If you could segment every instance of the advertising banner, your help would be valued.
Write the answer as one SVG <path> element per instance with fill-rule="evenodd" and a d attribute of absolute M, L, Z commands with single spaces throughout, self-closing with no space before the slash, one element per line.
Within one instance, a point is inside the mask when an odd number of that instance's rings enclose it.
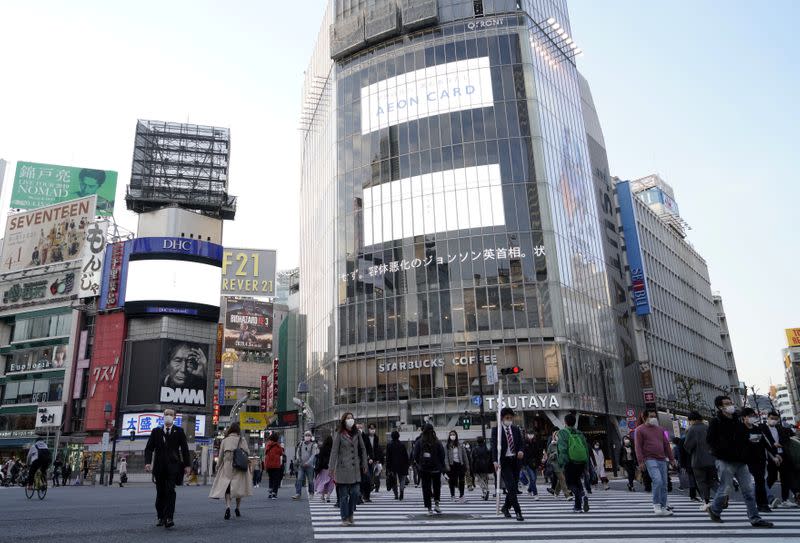
<path fill-rule="evenodd" d="M 297 410 L 292 410 L 288 411 L 277 412 L 275 420 L 269 425 L 268 429 L 279 429 L 298 428 L 299 414 Z"/>
<path fill-rule="evenodd" d="M 121 416 L 123 423 L 121 427 L 120 437 L 129 437 L 132 431 L 135 436 L 149 436 L 153 429 L 159 427 L 163 427 L 163 413 L 127 413 Z M 194 415 L 195 424 L 194 433 L 196 437 L 205 435 L 206 415 Z M 174 424 L 179 427 L 183 427 L 184 415 L 176 414 Z"/>
<path fill-rule="evenodd" d="M 262 412 L 267 410 L 267 400 L 268 392 L 267 394 L 268 382 L 268 375 L 261 375 L 260 392 L 260 409 Z"/>
<path fill-rule="evenodd" d="M 616 183 L 619 205 L 619 211 L 622 224 L 629 267 L 633 298 L 636 314 L 641 316 L 650 314 L 651 310 L 647 280 L 640 244 L 632 195 L 629 181 Z"/>
<path fill-rule="evenodd" d="M 239 421 L 241 429 L 244 431 L 258 432 L 266 429 L 273 414 L 272 412 L 239 412 Z"/>
<path fill-rule="evenodd" d="M 413 71 L 383 80 L 361 88 L 361 133 L 365 134 L 394 125 L 435 115 L 463 110 L 494 106 L 489 56 L 451 62 Z"/>
<path fill-rule="evenodd" d="M 17 162 L 16 173 L 13 185 L 10 207 L 31 210 L 75 199 L 96 195 L 97 199 L 97 214 L 104 216 L 113 215 L 117 178 L 117 172 L 113 171 L 25 162 Z"/>
<path fill-rule="evenodd" d="M 264 302 L 249 298 L 227 297 L 226 302 L 225 331 L 225 349 L 244 350 L 256 350 L 271 351 L 273 336 L 273 303 Z"/>
<path fill-rule="evenodd" d="M 132 342 L 130 352 L 131 361 L 130 366 L 127 400 L 127 405 L 166 404 L 176 404 L 202 407 L 206 405 L 206 394 L 209 368 L 208 357 L 209 345 L 182 340 L 168 339 L 157 339 Z"/>
<path fill-rule="evenodd" d="M 272 250 L 236 248 L 225 248 L 223 252 L 222 265 L 222 275 L 221 294 L 227 296 L 252 296 L 271 297 L 275 296 L 276 258 L 276 251 Z"/>
<path fill-rule="evenodd" d="M 64 343 L 63 345 L 51 346 L 25 350 L 15 352 L 6 357 L 6 361 L 5 374 L 23 373 L 28 372 L 55 369 L 63 369 L 66 365 L 68 353 L 68 346 Z"/>
<path fill-rule="evenodd" d="M 73 297 L 76 293 L 76 280 L 74 271 L 64 273 L 56 273 L 29 279 L 22 279 L 6 283 L 2 288 L 2 304 L 0 310 L 18 309 L 24 307 L 54 302 Z"/>
<path fill-rule="evenodd" d="M 790 347 L 795 347 L 800 346 L 800 328 L 785 329 L 785 333 L 786 331 L 787 345 Z"/>
<path fill-rule="evenodd" d="M 36 423 L 35 427 L 38 429 L 41 428 L 57 428 L 61 426 L 63 414 L 64 405 L 54 405 L 52 406 L 39 406 L 37 410 Z"/>
<path fill-rule="evenodd" d="M 80 298 L 98 296 L 100 293 L 100 289 L 108 228 L 110 223 L 106 220 L 92 222 L 87 229 L 84 244 L 82 255 L 82 266 L 81 270 L 78 294 Z"/>
<path fill-rule="evenodd" d="M 132 244 L 129 242 L 116 242 L 106 247 L 106 252 L 103 264 L 103 271 L 101 284 L 100 301 L 99 305 L 101 310 L 107 310 L 121 307 L 124 303 L 124 298 L 126 281 L 127 263 L 129 257 Z"/>
<path fill-rule="evenodd" d="M 89 224 L 95 219 L 95 196 L 80 199 L 8 216 L 5 232 L 2 255 L 0 262 L 0 273 L 12 272 L 57 263 L 77 260 L 81 258 Z"/>

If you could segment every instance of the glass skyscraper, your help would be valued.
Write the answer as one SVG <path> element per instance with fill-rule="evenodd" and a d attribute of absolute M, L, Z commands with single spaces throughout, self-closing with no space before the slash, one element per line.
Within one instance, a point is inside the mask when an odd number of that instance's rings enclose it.
<path fill-rule="evenodd" d="M 306 77 L 302 119 L 301 313 L 307 318 L 304 342 L 311 404 L 317 426 L 331 425 L 346 410 L 386 431 L 397 428 L 412 432 L 428 419 L 441 428 L 455 425 L 466 410 L 473 418 L 472 433 L 478 432 L 478 355 L 485 365 L 519 366 L 524 372 L 504 381 L 507 404 L 517 409 L 521 425 L 545 433 L 571 410 L 584 414 L 578 426 L 597 435 L 607 430 L 605 414 L 624 415 L 621 371 L 581 105 L 578 72 L 562 34 L 570 31 L 565 0 L 495 1 L 452 0 L 386 1 L 331 0 Z M 483 383 L 487 409 L 494 407 L 495 387 Z M 564 32 L 551 31 L 554 19 Z"/>

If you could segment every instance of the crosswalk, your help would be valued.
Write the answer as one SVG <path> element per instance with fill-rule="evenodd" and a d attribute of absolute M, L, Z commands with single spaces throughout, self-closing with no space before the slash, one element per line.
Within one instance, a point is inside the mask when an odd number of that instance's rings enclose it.
<path fill-rule="evenodd" d="M 309 503 L 315 541 L 344 542 L 400 542 L 404 543 L 439 542 L 479 543 L 518 541 L 556 541 L 563 543 L 622 540 L 626 543 L 688 542 L 717 543 L 737 540 L 783 542 L 800 541 L 800 509 L 779 509 L 763 516 L 776 524 L 771 530 L 750 527 L 743 502 L 733 500 L 723 515 L 723 524 L 713 523 L 705 512 L 700 511 L 698 504 L 681 495 L 669 496 L 676 515 L 669 517 L 657 517 L 653 515 L 650 495 L 640 492 L 632 493 L 616 490 L 596 491 L 590 496 L 591 510 L 587 513 L 573 514 L 571 502 L 550 496 L 540 487 L 540 499 L 536 501 L 526 495 L 519 496 L 525 522 L 496 516 L 494 500 L 482 501 L 479 491 L 468 492 L 466 503 L 454 503 L 443 486 L 442 514 L 430 518 L 424 510 L 420 488 L 408 487 L 403 502 L 395 501 L 391 493 L 383 492 L 372 497 L 372 503 L 357 506 L 354 526 L 342 527 L 338 509 L 317 499 Z"/>

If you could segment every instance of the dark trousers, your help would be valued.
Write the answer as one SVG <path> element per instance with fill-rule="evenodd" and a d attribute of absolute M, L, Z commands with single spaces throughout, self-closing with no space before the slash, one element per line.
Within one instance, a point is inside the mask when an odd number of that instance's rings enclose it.
<path fill-rule="evenodd" d="M 714 466 L 706 466 L 708 467 L 693 468 L 694 478 L 701 497 L 705 503 L 709 503 L 715 494 L 718 485 L 716 469 Z M 762 482 L 763 480 L 763 470 L 762 472 Z"/>
<path fill-rule="evenodd" d="M 279 488 L 280 488 L 282 476 L 282 468 L 272 468 L 267 470 L 269 482 L 269 490 L 276 496 Z"/>
<path fill-rule="evenodd" d="M 786 501 L 789 499 L 790 491 L 793 485 L 792 480 L 792 472 L 793 468 L 789 458 L 782 454 L 782 461 L 780 468 L 770 461 L 767 465 L 767 485 L 770 489 L 780 476 L 781 490 L 781 497 L 782 501 Z"/>
<path fill-rule="evenodd" d="M 441 473 L 437 472 L 428 472 L 420 470 L 419 472 L 421 481 L 424 506 L 427 509 L 431 509 L 432 505 L 432 500 L 437 503 L 440 501 L 441 487 Z"/>
<path fill-rule="evenodd" d="M 465 477 L 465 469 L 462 463 L 453 463 L 450 467 L 450 471 L 448 472 L 449 482 L 448 480 L 451 497 L 455 497 L 455 491 L 457 487 L 459 491 L 459 497 L 464 497 Z"/>
<path fill-rule="evenodd" d="M 260 485 L 262 478 L 262 470 L 254 470 L 253 473 L 253 485 Z"/>
<path fill-rule="evenodd" d="M 65 472 L 62 476 L 62 486 L 66 486 L 68 483 L 68 479 L 69 481 L 70 474 L 69 474 Z"/>
<path fill-rule="evenodd" d="M 506 494 L 503 509 L 508 511 L 513 508 L 516 514 L 521 515 L 521 509 L 518 500 L 519 470 L 519 465 L 516 457 L 503 457 L 501 460 L 501 466 L 500 475 L 506 489 Z"/>
<path fill-rule="evenodd" d="M 175 487 L 176 485 L 176 476 L 168 475 L 156 477 L 156 496 L 155 507 L 157 511 L 157 515 L 159 519 L 171 519 L 174 517 L 176 497 Z"/>
<path fill-rule="evenodd" d="M 768 507 L 767 486 L 765 477 L 766 471 L 766 467 L 765 462 L 748 463 L 748 468 L 754 480 L 756 504 L 759 507 Z"/>
<path fill-rule="evenodd" d="M 362 500 L 369 500 L 373 486 L 373 465 L 369 465 L 367 474 L 362 476 L 360 486 Z"/>
<path fill-rule="evenodd" d="M 41 472 L 43 481 L 46 485 L 47 479 L 47 464 L 43 463 L 41 460 L 37 459 L 29 466 L 27 485 L 30 486 L 34 484 L 35 475 L 37 471 Z"/>
<path fill-rule="evenodd" d="M 623 466 L 625 470 L 627 475 L 628 485 L 629 487 L 633 487 L 634 482 L 636 473 L 636 468 L 635 464 L 631 463 L 627 463 Z"/>
<path fill-rule="evenodd" d="M 586 465 L 585 463 L 574 463 L 570 462 L 565 465 L 564 470 L 565 479 L 568 487 L 573 494 L 575 499 L 574 508 L 578 509 L 582 508 L 583 502 L 585 496 L 583 482 L 583 476 Z"/>

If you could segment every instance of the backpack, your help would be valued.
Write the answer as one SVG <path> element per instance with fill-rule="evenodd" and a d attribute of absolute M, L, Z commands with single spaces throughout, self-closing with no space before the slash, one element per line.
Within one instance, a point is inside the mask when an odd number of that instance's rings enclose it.
<path fill-rule="evenodd" d="M 37 446 L 37 451 L 38 455 L 37 457 L 41 464 L 45 466 L 49 466 L 51 462 L 52 458 L 51 451 L 47 448 L 38 448 Z"/>
<path fill-rule="evenodd" d="M 582 434 L 574 429 L 569 429 L 568 450 L 568 461 L 575 463 L 586 463 L 588 459 L 588 454 Z"/>
<path fill-rule="evenodd" d="M 434 459 L 434 452 L 432 444 L 424 440 L 420 442 L 419 466 L 422 470 L 428 472 L 432 472 L 436 471 L 436 463 Z"/>

